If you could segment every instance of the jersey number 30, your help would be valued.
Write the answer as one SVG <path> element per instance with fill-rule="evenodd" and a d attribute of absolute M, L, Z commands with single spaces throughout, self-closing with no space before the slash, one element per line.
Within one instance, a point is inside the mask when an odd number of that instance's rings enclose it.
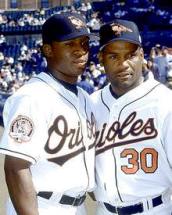
<path fill-rule="evenodd" d="M 138 152 L 133 148 L 128 148 L 130 149 L 125 149 L 121 152 L 120 157 L 123 158 L 128 158 L 128 165 L 125 165 L 121 166 L 121 170 L 126 174 L 135 174 L 140 168 L 146 173 L 154 173 L 158 167 L 158 153 L 155 149 L 151 148 L 147 148 L 143 149 L 140 153 Z"/>

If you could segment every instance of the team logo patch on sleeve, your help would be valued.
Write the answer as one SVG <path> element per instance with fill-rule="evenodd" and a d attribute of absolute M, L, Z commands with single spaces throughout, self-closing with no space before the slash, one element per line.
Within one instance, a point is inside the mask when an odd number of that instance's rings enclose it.
<path fill-rule="evenodd" d="M 33 124 L 32 120 L 25 116 L 22 116 L 20 115 L 16 118 L 15 118 L 11 124 L 10 129 L 10 134 L 9 132 L 10 137 L 14 139 L 16 142 L 20 143 L 24 142 L 28 142 L 30 140 L 33 133 Z"/>

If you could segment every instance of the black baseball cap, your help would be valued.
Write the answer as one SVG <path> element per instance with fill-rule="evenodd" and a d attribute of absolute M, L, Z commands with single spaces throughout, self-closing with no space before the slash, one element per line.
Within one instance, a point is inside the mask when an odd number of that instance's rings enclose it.
<path fill-rule="evenodd" d="M 55 14 L 53 15 L 46 20 L 42 27 L 42 34 L 43 44 L 49 44 L 53 41 L 58 41 L 60 42 L 72 39 L 74 39 L 81 36 L 86 36 L 90 37 L 92 36 L 90 33 L 89 29 L 86 25 L 86 23 L 83 16 L 77 13 L 73 13 L 65 12 L 67 13 Z"/>
<path fill-rule="evenodd" d="M 126 20 L 116 19 L 112 21 L 105 24 L 101 26 L 99 33 L 100 41 L 100 50 L 101 50 L 108 44 L 112 42 L 122 40 L 120 41 L 125 41 L 133 43 L 139 45 L 137 46 L 142 46 L 141 41 L 141 37 L 137 26 L 134 22 Z"/>

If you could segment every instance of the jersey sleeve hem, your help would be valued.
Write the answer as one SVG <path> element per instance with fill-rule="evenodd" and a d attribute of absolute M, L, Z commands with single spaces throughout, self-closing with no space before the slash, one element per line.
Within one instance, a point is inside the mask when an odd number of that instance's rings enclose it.
<path fill-rule="evenodd" d="M 24 160 L 26 160 L 32 163 L 33 164 L 37 163 L 36 162 L 36 159 L 28 155 L 18 152 L 17 152 L 10 150 L 2 148 L 0 148 L 0 154 L 8 155 L 14 157 L 20 158 Z"/>

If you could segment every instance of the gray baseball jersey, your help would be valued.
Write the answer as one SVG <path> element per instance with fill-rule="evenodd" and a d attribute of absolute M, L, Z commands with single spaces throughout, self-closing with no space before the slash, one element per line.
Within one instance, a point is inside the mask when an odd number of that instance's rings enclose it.
<path fill-rule="evenodd" d="M 78 94 L 77 96 L 54 79 L 49 75 L 45 73 L 40 73 L 38 76 L 34 77 L 25 85 L 21 88 L 12 96 L 6 102 L 3 113 L 5 128 L 0 147 L 0 153 L 31 161 L 31 171 L 36 192 L 43 191 L 53 191 L 59 193 L 66 193 L 72 196 L 75 196 L 88 190 L 92 190 L 95 186 L 94 173 L 94 161 L 95 153 L 93 135 L 94 119 L 92 106 L 88 96 L 82 89 L 78 88 Z"/>
<path fill-rule="evenodd" d="M 95 193 L 98 201 L 104 202 L 108 202 L 114 205 L 119 203 L 136 201 L 142 198 L 157 195 L 172 187 L 172 100 L 172 91 L 167 88 L 163 85 L 151 78 L 132 90 L 117 99 L 111 94 L 109 85 L 102 90 L 96 92 L 92 95 L 92 99 L 95 104 L 98 129 L 96 143 L 96 174 L 97 188 Z"/>

